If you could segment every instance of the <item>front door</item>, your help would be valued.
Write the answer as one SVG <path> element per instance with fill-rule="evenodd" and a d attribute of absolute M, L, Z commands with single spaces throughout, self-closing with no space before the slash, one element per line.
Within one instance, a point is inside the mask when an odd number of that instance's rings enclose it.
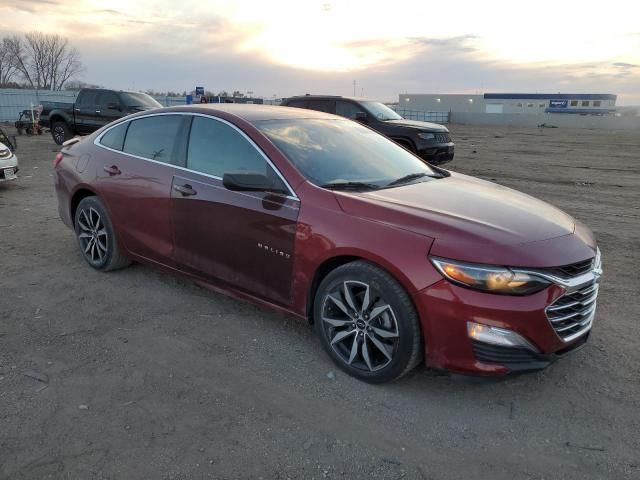
<path fill-rule="evenodd" d="M 194 116 L 189 137 L 186 164 L 187 169 L 174 176 L 171 189 L 172 219 L 175 231 L 175 260 L 179 268 L 211 281 L 220 281 L 254 295 L 282 304 L 290 302 L 294 253 L 295 230 L 300 204 L 293 194 L 288 196 L 263 192 L 237 192 L 226 189 L 221 182 L 225 172 L 250 171 L 266 174 L 288 189 L 274 168 L 259 149 L 240 131 L 226 122 L 208 117 Z"/>
<path fill-rule="evenodd" d="M 107 148 L 99 151 L 98 174 L 99 193 L 104 197 L 120 240 L 131 253 L 162 264 L 173 266 L 173 227 L 171 223 L 170 195 L 173 176 L 178 170 L 174 165 L 178 160 L 183 127 L 190 117 L 183 115 L 157 115 L 124 122 L 109 130 L 99 139 L 99 144 Z"/>

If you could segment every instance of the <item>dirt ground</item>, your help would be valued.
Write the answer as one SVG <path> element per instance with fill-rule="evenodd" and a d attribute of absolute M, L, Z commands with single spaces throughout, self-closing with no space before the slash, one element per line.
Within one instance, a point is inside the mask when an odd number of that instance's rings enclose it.
<path fill-rule="evenodd" d="M 309 325 L 205 290 L 185 281 L 139 265 L 106 275 L 89 269 L 77 251 L 72 233 L 58 219 L 50 172 L 55 146 L 50 137 L 19 137 L 20 179 L 0 187 L 0 478 L 13 479 L 242 479 L 333 478 L 356 479 L 640 479 L 640 299 L 640 136 L 638 132 L 450 126 L 458 150 L 450 169 L 479 176 L 533 194 L 569 212 L 595 230 L 603 253 L 605 271 L 591 343 L 542 372 L 496 379 L 441 375 L 421 369 L 401 381 L 383 386 L 370 386 L 344 375 L 328 360 Z"/>

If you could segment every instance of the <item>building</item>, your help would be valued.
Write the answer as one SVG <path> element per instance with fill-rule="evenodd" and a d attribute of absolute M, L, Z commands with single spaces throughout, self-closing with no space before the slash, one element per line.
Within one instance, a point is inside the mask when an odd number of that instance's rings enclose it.
<path fill-rule="evenodd" d="M 529 93 L 486 93 L 482 95 L 448 94 L 399 94 L 399 109 L 423 112 L 452 112 L 506 114 L 543 114 L 547 113 L 593 115 L 605 115 L 615 113 L 616 95 L 610 94 L 551 94 Z"/>

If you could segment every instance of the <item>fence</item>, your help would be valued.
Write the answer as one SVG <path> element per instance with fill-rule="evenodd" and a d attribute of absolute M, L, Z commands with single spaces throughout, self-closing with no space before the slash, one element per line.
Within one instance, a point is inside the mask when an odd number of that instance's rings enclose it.
<path fill-rule="evenodd" d="M 401 116 L 406 119 L 411 120 L 430 122 L 441 124 L 449 123 L 449 112 L 428 112 L 413 110 L 403 109 L 395 107 L 394 110 Z"/>
<path fill-rule="evenodd" d="M 20 89 L 0 89 L 0 121 L 17 121 L 20 111 L 37 106 L 44 101 L 65 102 L 73 102 L 77 95 L 77 91 L 44 91 Z"/>
<path fill-rule="evenodd" d="M 478 125 L 493 125 L 523 127 L 535 127 L 541 125 L 563 128 L 590 129 L 617 130 L 640 130 L 640 117 L 619 117 L 608 115 L 582 115 L 557 113 L 535 114 L 521 114 L 458 112 L 452 112 L 451 117 L 451 123 Z"/>

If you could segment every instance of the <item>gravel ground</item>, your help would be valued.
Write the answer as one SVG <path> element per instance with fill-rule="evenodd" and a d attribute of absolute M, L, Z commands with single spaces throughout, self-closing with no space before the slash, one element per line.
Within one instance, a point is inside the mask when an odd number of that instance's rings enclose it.
<path fill-rule="evenodd" d="M 152 478 L 157 479 L 323 478 L 368 479 L 611 479 L 640 478 L 640 355 L 638 347 L 640 274 L 640 136 L 635 132 L 452 126 L 458 152 L 451 168 L 519 189 L 555 204 L 589 225 L 598 235 L 605 268 L 593 338 L 586 347 L 541 372 L 496 379 L 437 374 L 420 368 L 402 381 L 382 386 L 366 385 L 341 373 L 323 352 L 309 325 L 202 289 L 182 279 L 139 265 L 106 275 L 89 269 L 77 251 L 72 234 L 58 219 L 50 169 L 55 147 L 49 136 L 19 138 L 20 180 L 0 187 L 0 479 Z"/>

